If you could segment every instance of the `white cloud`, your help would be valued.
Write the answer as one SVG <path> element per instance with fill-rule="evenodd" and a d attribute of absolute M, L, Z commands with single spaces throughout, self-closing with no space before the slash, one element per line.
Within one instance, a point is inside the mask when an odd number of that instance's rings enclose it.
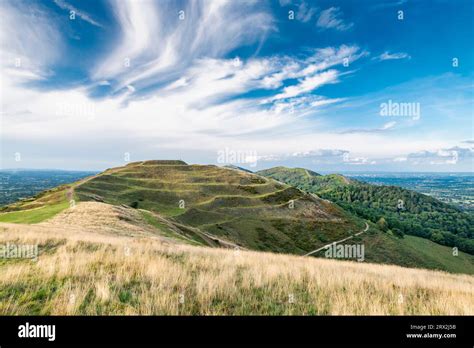
<path fill-rule="evenodd" d="M 87 13 L 76 8 L 72 5 L 63 0 L 54 0 L 54 3 L 59 7 L 64 10 L 73 11 L 75 15 L 92 25 L 99 27 L 103 27 L 102 25 L 95 20 Z"/>
<path fill-rule="evenodd" d="M 119 90 L 130 83 L 140 89 L 160 83 L 167 84 L 179 79 L 184 71 L 191 66 L 196 59 L 218 58 L 238 47 L 263 40 L 269 31 L 274 30 L 273 19 L 258 2 L 249 1 L 244 3 L 226 0 L 208 1 L 190 1 L 181 9 L 173 2 L 160 3 L 125 0 L 113 2 L 114 12 L 123 33 L 116 40 L 115 47 L 94 70 L 92 75 L 93 79 L 113 79 L 118 82 L 114 89 Z M 184 19 L 179 18 L 179 11 L 184 11 Z M 129 66 L 124 65 L 125 60 L 130 62 Z"/>
<path fill-rule="evenodd" d="M 298 6 L 298 9 L 296 13 L 296 19 L 304 23 L 308 22 L 313 18 L 317 11 L 317 8 L 315 7 L 310 6 L 306 1 L 302 1 Z"/>
<path fill-rule="evenodd" d="M 433 150 L 428 150 L 420 151 L 415 153 L 411 153 L 407 156 L 407 160 L 417 165 L 426 164 L 439 166 L 442 165 L 455 165 L 460 162 L 464 162 L 470 164 L 472 168 L 474 164 L 474 147 L 472 146 L 463 147 L 459 146 L 447 148 L 441 148 Z"/>
<path fill-rule="evenodd" d="M 235 47 L 252 41 L 249 35 L 255 31 L 245 20 L 240 20 L 231 25 L 227 23 L 229 11 L 237 10 L 231 2 L 207 2 L 206 16 L 186 10 L 186 16 L 207 24 L 192 35 L 178 31 L 162 34 L 166 41 L 178 43 L 171 45 L 168 55 L 161 51 L 162 45 L 155 45 L 163 30 L 169 30 L 160 20 L 159 11 L 147 2 L 136 8 L 136 2 L 116 4 L 117 17 L 121 19 L 124 32 L 120 37 L 113 52 L 95 72 L 91 86 L 121 86 L 120 93 L 106 99 L 92 99 L 88 97 L 88 87 L 54 91 L 32 90 L 16 83 L 12 76 L 4 80 L 5 94 L 2 108 L 3 128 L 1 132 L 9 149 L 20 144 L 29 144 L 37 152 L 41 147 L 34 144 L 62 143 L 55 150 L 75 152 L 82 147 L 95 149 L 98 154 L 106 147 L 118 150 L 128 137 L 145 144 L 147 149 L 195 149 L 197 143 L 202 151 L 210 151 L 227 146 L 239 148 L 250 146 L 265 151 L 273 150 L 269 135 L 274 131 L 291 138 L 301 125 L 294 120 L 322 106 L 338 102 L 338 98 L 329 99 L 318 96 L 303 95 L 338 76 L 336 71 L 327 69 L 341 62 L 342 57 L 353 55 L 352 60 L 360 56 L 357 47 L 345 46 L 316 50 L 306 58 L 276 56 L 243 60 L 239 58 L 223 59 L 211 55 L 220 56 Z M 289 97 L 287 103 L 292 103 L 296 112 L 286 112 L 271 105 L 264 105 L 261 98 L 235 98 L 243 93 L 260 89 L 272 90 L 279 88 L 287 79 L 300 78 L 296 91 L 283 90 Z M 157 58 L 180 73 L 166 75 L 166 83 L 149 96 L 129 98 L 151 82 L 157 82 L 161 75 L 156 69 Z M 271 19 L 262 11 L 245 17 L 258 23 L 257 30 L 261 35 L 271 23 Z M 180 45 L 195 45 L 192 37 L 205 46 L 193 48 L 192 59 L 183 64 L 172 52 L 177 52 L 185 57 L 191 47 L 180 52 Z M 126 53 L 130 59 L 130 72 L 121 65 Z M 157 37 L 148 35 L 150 28 L 157 28 Z M 56 52 L 58 48 L 53 41 L 50 52 Z M 33 58 L 37 53 L 30 50 L 25 54 Z M 210 53 L 210 56 L 200 57 L 203 52 Z M 188 40 L 180 44 L 180 38 Z M 120 64 L 114 61 L 118 56 Z M 292 145 L 295 150 L 300 146 Z M 210 42 L 213 36 L 216 42 Z M 119 85 L 113 85 L 118 79 Z"/>
<path fill-rule="evenodd" d="M 292 0 L 279 0 L 280 7 L 281 5 L 282 7 L 290 5 L 292 2 Z"/>
<path fill-rule="evenodd" d="M 387 1 L 374 4 L 375 5 L 371 8 L 375 10 L 382 9 L 389 7 L 392 7 L 399 6 L 404 4 L 409 0 L 397 0 L 393 1 Z"/>
<path fill-rule="evenodd" d="M 357 46 L 352 46 L 342 45 L 338 48 L 332 47 L 328 47 L 315 50 L 313 54 L 302 61 L 292 60 L 277 72 L 269 75 L 264 78 L 264 83 L 271 88 L 276 88 L 282 85 L 283 81 L 287 79 L 298 79 L 298 84 L 285 87 L 282 92 L 264 101 L 266 103 L 277 100 L 296 97 L 314 90 L 326 84 L 334 83 L 338 82 L 338 77 L 340 76 L 340 72 L 336 70 L 326 70 L 340 64 L 346 60 L 349 65 L 358 59 L 367 55 L 367 51 L 360 51 Z"/>
<path fill-rule="evenodd" d="M 189 84 L 187 80 L 183 77 L 173 82 L 163 89 L 166 90 L 172 90 L 178 88 L 187 86 Z"/>
<path fill-rule="evenodd" d="M 367 133 L 379 133 L 393 129 L 396 126 L 397 122 L 393 121 L 386 123 L 380 127 L 376 128 L 358 128 L 345 130 L 339 133 L 342 134 L 349 134 L 354 133 L 352 134 L 360 133 L 358 134 Z"/>
<path fill-rule="evenodd" d="M 381 61 L 390 60 L 409 59 L 411 59 L 411 56 L 406 53 L 402 52 L 396 53 L 391 53 L 387 51 L 385 51 L 380 55 L 371 59 Z"/>
<path fill-rule="evenodd" d="M 298 96 L 302 94 L 310 92 L 319 87 L 326 84 L 338 82 L 338 74 L 337 70 L 329 70 L 324 72 L 307 77 L 301 79 L 297 85 L 289 86 L 284 88 L 282 93 L 278 94 L 270 100 L 276 100 L 290 98 Z"/>
<path fill-rule="evenodd" d="M 370 164 L 374 162 L 369 162 L 369 159 L 366 157 L 352 157 L 349 152 L 345 152 L 343 156 L 343 162 L 344 162 L 351 165 L 361 165 Z"/>
<path fill-rule="evenodd" d="M 347 23 L 341 18 L 343 14 L 342 13 L 339 7 L 331 7 L 322 11 L 317 21 L 317 26 L 326 29 L 335 29 L 339 31 L 345 31 L 353 27 L 353 23 Z"/>
<path fill-rule="evenodd" d="M 394 121 L 390 121 L 392 122 L 388 122 L 381 127 L 381 130 L 385 130 L 392 129 L 396 124 L 396 122 Z"/>
<path fill-rule="evenodd" d="M 48 67 L 53 65 L 60 59 L 61 51 L 63 44 L 60 30 L 43 9 L 33 4 L 26 6 L 19 2 L 0 1 L 0 11 L 2 20 L 0 22 L 0 47 L 2 58 L 1 63 L 2 73 L 19 82 L 23 80 L 35 80 L 42 79 L 50 75 L 51 73 Z"/>
<path fill-rule="evenodd" d="M 314 161 L 360 165 L 376 164 L 384 159 L 411 158 L 410 154 L 429 149 L 446 149 L 432 155 L 428 162 L 455 162 L 452 150 L 458 153 L 457 164 L 464 160 L 465 152 L 453 148 L 452 142 L 428 134 L 419 138 L 390 131 L 396 126 L 395 122 L 388 122 L 373 129 L 339 133 L 329 118 L 318 118 L 318 113 L 333 104 L 341 111 L 351 108 L 340 104 L 345 98 L 329 98 L 314 94 L 321 86 L 340 81 L 346 67 L 338 67 L 346 57 L 350 64 L 368 53 L 353 45 L 315 49 L 304 56 L 276 56 L 245 59 L 222 59 L 234 49 L 262 39 L 267 30 L 272 30 L 273 19 L 254 2 L 245 2 L 254 11 L 246 14 L 232 2 L 192 2 L 185 8 L 186 20 L 182 23 L 163 15 L 168 9 L 155 7 L 152 2 L 119 2 L 113 3 L 121 30 L 112 50 L 92 72 L 92 86 L 59 90 L 32 90 L 17 82 L 48 77 L 48 69 L 61 55 L 62 43 L 60 29 L 41 11 L 24 14 L 8 3 L 2 1 L 1 50 L 10 57 L 22 56 L 28 64 L 23 71 L 3 65 L 2 140 L 8 151 L 22 147 L 31 152 L 36 152 L 38 158 L 48 158 L 58 151 L 67 152 L 67 160 L 74 161 L 84 152 L 89 156 L 121 156 L 121 152 L 134 150 L 146 158 L 159 157 L 156 152 L 165 149 L 176 155 L 194 151 L 213 153 L 222 148 L 253 149 L 263 157 L 306 158 Z M 109 86 L 119 92 L 108 98 L 96 99 L 89 98 L 89 88 L 99 86 Z M 154 85 L 149 94 L 141 95 L 141 89 Z M 130 67 L 123 66 L 123 58 L 130 58 Z M 251 92 L 264 90 L 265 98 Z M 178 25 L 170 26 L 172 19 Z"/>

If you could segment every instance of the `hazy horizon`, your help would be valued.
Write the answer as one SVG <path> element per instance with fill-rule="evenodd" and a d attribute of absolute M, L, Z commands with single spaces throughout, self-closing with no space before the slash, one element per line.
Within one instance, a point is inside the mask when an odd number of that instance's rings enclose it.
<path fill-rule="evenodd" d="M 466 175 L 468 174 L 474 176 L 474 172 L 470 171 L 388 171 L 372 170 L 374 171 L 366 170 L 354 170 L 350 171 L 346 170 L 319 170 L 316 168 L 310 168 L 294 166 L 288 166 L 288 168 L 302 168 L 311 170 L 323 175 L 330 174 L 406 174 L 459 174 Z M 117 166 L 108 166 L 100 169 L 75 169 L 53 168 L 20 168 L 22 167 L 14 168 L 0 168 L 0 172 L 5 171 L 54 171 L 77 172 L 82 172 L 99 173 L 109 168 Z M 280 165 L 268 166 L 256 169 L 243 165 L 236 165 L 239 167 L 256 172 L 257 171 L 277 167 Z M 213 165 L 222 166 L 233 165 L 231 164 L 223 164 L 201 163 L 189 163 L 185 161 L 188 165 Z M 134 162 L 140 162 L 139 160 Z"/>

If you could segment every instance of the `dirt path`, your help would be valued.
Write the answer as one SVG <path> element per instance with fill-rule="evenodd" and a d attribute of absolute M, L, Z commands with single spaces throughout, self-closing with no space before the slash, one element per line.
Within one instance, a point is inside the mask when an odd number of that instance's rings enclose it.
<path fill-rule="evenodd" d="M 329 247 L 330 245 L 344 242 L 344 241 L 354 238 L 352 237 L 358 236 L 367 231 L 368 231 L 369 227 L 369 226 L 366 221 L 365 224 L 366 225 L 365 229 L 355 234 L 345 238 L 331 243 L 312 251 L 302 256 L 309 256 L 313 254 Z"/>

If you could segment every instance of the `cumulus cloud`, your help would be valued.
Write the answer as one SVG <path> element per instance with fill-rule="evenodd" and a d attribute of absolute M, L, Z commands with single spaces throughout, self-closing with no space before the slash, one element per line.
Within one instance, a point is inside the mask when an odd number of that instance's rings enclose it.
<path fill-rule="evenodd" d="M 372 161 L 365 157 L 360 157 L 351 155 L 350 151 L 338 149 L 317 149 L 307 151 L 290 153 L 277 155 L 278 154 L 259 156 L 259 161 L 268 162 L 276 162 L 281 161 L 288 162 L 294 160 L 303 159 L 310 160 L 311 163 L 316 164 L 336 164 L 359 165 L 369 164 L 370 165 L 376 164 L 376 161 Z"/>
<path fill-rule="evenodd" d="M 350 152 L 338 149 L 317 149 L 315 150 L 310 150 L 306 151 L 289 153 L 279 154 L 271 154 L 259 156 L 259 161 L 266 161 L 270 162 L 277 161 L 286 161 L 290 159 L 302 159 L 300 158 L 318 160 L 333 161 L 337 158 L 337 161 L 342 161 L 344 156 Z"/>
<path fill-rule="evenodd" d="M 409 154 L 407 157 L 407 160 L 416 165 L 424 165 L 426 164 L 438 166 L 441 165 L 455 165 L 461 162 L 467 163 L 473 166 L 474 164 L 474 147 L 464 147 L 456 146 L 449 148 L 443 148 L 435 150 L 427 150 Z"/>

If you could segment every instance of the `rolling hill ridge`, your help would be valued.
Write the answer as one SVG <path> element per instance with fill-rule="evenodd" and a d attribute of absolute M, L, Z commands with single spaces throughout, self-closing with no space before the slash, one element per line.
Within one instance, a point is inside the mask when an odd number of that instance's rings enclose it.
<path fill-rule="evenodd" d="M 355 236 L 346 243 L 365 244 L 365 261 L 442 270 L 453 272 L 474 274 L 474 256 L 461 252 L 457 258 L 453 258 L 451 249 L 417 236 L 401 237 L 383 230 L 383 226 L 363 217 L 341 205 L 334 203 L 319 191 L 315 194 L 303 185 L 298 185 L 299 181 L 317 178 L 327 192 L 340 185 L 348 185 L 354 182 L 341 176 L 323 176 L 305 169 L 292 170 L 279 168 L 274 173 L 280 173 L 272 178 L 269 172 L 255 174 L 235 167 L 228 168 L 211 165 L 189 165 L 182 161 L 154 161 L 131 162 L 126 166 L 108 169 L 103 172 L 68 185 L 64 185 L 43 192 L 31 198 L 0 208 L 0 222 L 38 224 L 54 228 L 61 226 L 70 229 L 84 224 L 101 233 L 118 234 L 123 227 L 127 234 L 167 239 L 180 243 L 214 247 L 235 248 L 302 255 L 336 241 Z M 291 172 L 291 181 L 280 174 Z M 116 229 L 108 229 L 105 225 L 118 225 Z M 110 221 L 100 214 L 114 217 Z M 324 252 L 318 252 L 313 256 L 324 256 Z M 94 209 L 101 213 L 93 214 Z"/>

